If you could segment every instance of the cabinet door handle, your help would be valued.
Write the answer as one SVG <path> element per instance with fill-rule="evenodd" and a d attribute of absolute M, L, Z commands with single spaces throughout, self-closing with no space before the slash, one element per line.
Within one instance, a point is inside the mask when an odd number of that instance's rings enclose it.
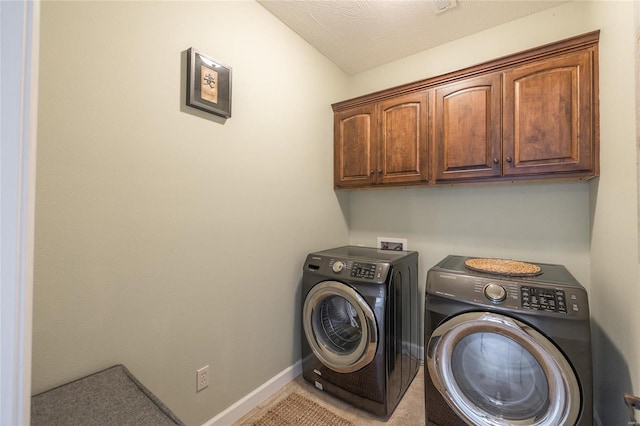
<path fill-rule="evenodd" d="M 499 159 L 496 157 L 497 158 L 493 158 L 493 162 L 494 164 L 498 164 L 499 163 Z"/>
<path fill-rule="evenodd" d="M 372 170 L 374 169 L 370 170 L 370 175 L 373 175 L 374 174 L 374 170 Z"/>
<path fill-rule="evenodd" d="M 377 173 L 380 175 L 381 173 L 382 175 L 382 169 L 378 169 Z"/>
<path fill-rule="evenodd" d="M 512 157 L 508 156 L 507 155 L 506 160 L 507 162 L 511 163 L 512 161 Z"/>

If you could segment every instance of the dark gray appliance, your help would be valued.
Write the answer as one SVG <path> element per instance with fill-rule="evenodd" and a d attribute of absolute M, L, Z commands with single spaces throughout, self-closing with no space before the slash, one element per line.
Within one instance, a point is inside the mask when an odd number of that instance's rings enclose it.
<path fill-rule="evenodd" d="M 592 369 L 589 309 L 586 291 L 563 265 L 539 264 L 540 272 L 532 276 L 506 276 L 471 270 L 465 264 L 466 256 L 448 256 L 428 272 L 425 307 L 425 386 L 426 424 L 439 426 L 474 425 L 529 425 L 548 426 L 571 425 L 592 425 Z"/>
<path fill-rule="evenodd" d="M 419 370 L 419 325 L 417 276 L 418 272 L 418 252 L 397 251 L 383 251 L 373 248 L 345 246 L 309 254 L 303 268 L 302 299 L 302 365 L 304 378 L 318 388 L 377 416 L 389 417 Z"/>

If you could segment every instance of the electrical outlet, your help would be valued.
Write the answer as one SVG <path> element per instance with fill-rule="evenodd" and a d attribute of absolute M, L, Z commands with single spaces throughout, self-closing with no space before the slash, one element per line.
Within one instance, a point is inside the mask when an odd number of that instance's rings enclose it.
<path fill-rule="evenodd" d="M 199 392 L 204 389 L 208 387 L 209 381 L 209 365 L 206 365 L 196 371 L 197 380 L 196 387 L 196 391 Z"/>
<path fill-rule="evenodd" d="M 407 239 L 388 237 L 377 237 L 377 246 L 379 250 L 402 251 L 408 251 L 407 243 Z"/>

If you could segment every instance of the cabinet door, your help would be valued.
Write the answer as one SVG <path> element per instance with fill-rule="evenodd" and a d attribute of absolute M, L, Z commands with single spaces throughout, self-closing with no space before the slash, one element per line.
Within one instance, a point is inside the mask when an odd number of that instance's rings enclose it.
<path fill-rule="evenodd" d="M 334 184 L 336 188 L 366 186 L 373 184 L 376 176 L 374 172 L 377 164 L 375 113 L 375 106 L 373 104 L 334 113 Z"/>
<path fill-rule="evenodd" d="M 516 175 L 591 171 L 594 167 L 594 138 L 592 102 L 593 88 L 592 50 L 587 50 L 519 67 L 505 73 L 504 110 L 504 175 Z"/>
<path fill-rule="evenodd" d="M 427 92 L 419 92 L 383 101 L 379 104 L 379 120 L 380 126 L 378 154 L 377 183 L 397 183 L 395 184 L 422 182 L 427 181 L 428 175 L 427 140 Z"/>
<path fill-rule="evenodd" d="M 433 146 L 434 164 L 433 169 L 436 182 L 464 179 L 487 178 L 500 176 L 501 140 L 501 73 L 494 73 L 484 76 L 472 78 L 438 87 L 435 92 L 434 132 L 435 136 Z"/>

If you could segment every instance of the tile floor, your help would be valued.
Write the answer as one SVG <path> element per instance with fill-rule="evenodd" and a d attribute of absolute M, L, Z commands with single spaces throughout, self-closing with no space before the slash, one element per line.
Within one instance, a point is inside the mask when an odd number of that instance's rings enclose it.
<path fill-rule="evenodd" d="M 394 426 L 425 426 L 424 399 L 424 384 L 423 367 L 421 366 L 416 376 L 392 415 L 389 419 L 379 418 L 352 406 L 334 397 L 319 390 L 299 376 L 285 386 L 279 391 L 235 423 L 234 426 L 250 426 L 255 421 L 259 419 L 270 409 L 281 400 L 291 393 L 295 392 L 315 402 L 342 417 L 352 422 L 357 426 L 381 425 Z"/>

